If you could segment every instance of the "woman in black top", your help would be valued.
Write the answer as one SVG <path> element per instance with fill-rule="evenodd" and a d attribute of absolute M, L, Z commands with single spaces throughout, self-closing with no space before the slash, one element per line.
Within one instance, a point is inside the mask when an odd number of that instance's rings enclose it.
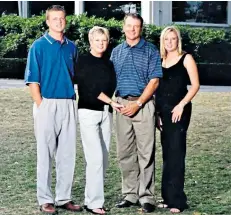
<path fill-rule="evenodd" d="M 78 87 L 78 93 L 79 97 L 78 106 L 78 111 L 81 136 L 86 163 L 86 175 L 85 198 L 85 209 L 90 212 L 96 214 L 105 214 L 104 203 L 104 177 L 108 162 L 108 154 L 111 137 L 112 125 L 112 107 L 118 111 L 123 106 L 115 102 L 111 99 L 116 87 L 116 78 L 113 66 L 109 59 L 103 55 L 107 48 L 109 40 L 109 33 L 107 29 L 95 26 L 89 32 L 89 40 L 91 48 L 90 53 L 79 57 L 76 67 L 76 80 Z"/>
<path fill-rule="evenodd" d="M 195 96 L 199 89 L 199 81 L 196 63 L 191 55 L 183 52 L 180 33 L 176 26 L 165 27 L 161 34 L 160 41 L 160 51 L 162 59 L 163 77 L 160 81 L 156 96 L 157 110 L 159 117 L 159 127 L 161 131 L 161 140 L 163 155 L 163 163 L 162 184 L 161 191 L 163 200 L 163 204 L 159 204 L 158 207 L 168 207 L 172 213 L 179 213 L 188 207 L 187 200 L 184 190 L 185 161 L 186 149 L 186 137 L 191 115 L 191 99 Z M 190 79 L 191 85 L 189 92 L 187 88 L 188 79 Z"/>

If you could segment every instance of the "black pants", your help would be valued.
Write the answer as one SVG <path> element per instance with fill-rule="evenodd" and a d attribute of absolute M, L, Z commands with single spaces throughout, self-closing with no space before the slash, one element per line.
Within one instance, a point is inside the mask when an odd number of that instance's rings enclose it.
<path fill-rule="evenodd" d="M 181 120 L 176 123 L 172 123 L 171 119 L 172 115 L 171 111 L 174 107 L 163 110 L 160 114 L 163 124 L 163 129 L 161 133 L 161 140 L 163 155 L 163 162 L 162 185 L 161 190 L 162 196 L 164 203 L 168 205 L 169 208 L 177 208 L 182 211 L 188 207 L 187 202 L 187 198 L 184 192 L 185 168 L 186 143 L 187 130 L 189 125 L 191 115 L 191 109 L 192 107 L 190 102 L 184 109 Z"/>

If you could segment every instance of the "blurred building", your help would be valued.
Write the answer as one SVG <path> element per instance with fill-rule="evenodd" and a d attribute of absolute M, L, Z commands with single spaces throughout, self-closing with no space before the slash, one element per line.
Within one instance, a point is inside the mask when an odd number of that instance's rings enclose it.
<path fill-rule="evenodd" d="M 144 19 L 145 23 L 161 26 L 174 23 L 179 24 L 188 24 L 192 26 L 223 27 L 229 27 L 231 24 L 231 1 L 148 1 L 145 0 L 141 1 L 0 1 L 0 14 L 8 14 L 13 13 L 23 17 L 29 17 L 35 15 L 39 15 L 45 12 L 48 7 L 55 4 L 64 5 L 68 15 L 73 14 L 81 14 L 86 12 L 88 16 L 104 17 L 105 19 L 109 19 L 113 17 L 120 20 L 123 18 L 125 13 L 132 12 L 130 13 L 136 12 L 140 13 Z"/>

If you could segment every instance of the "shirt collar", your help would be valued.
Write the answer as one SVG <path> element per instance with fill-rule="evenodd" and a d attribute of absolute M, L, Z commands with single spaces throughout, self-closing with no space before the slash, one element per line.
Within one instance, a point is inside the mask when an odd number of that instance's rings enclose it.
<path fill-rule="evenodd" d="M 44 38 L 51 44 L 55 43 L 56 41 L 57 43 L 57 40 L 50 36 L 47 31 L 46 31 L 44 35 Z M 68 44 L 68 41 L 66 37 L 64 35 L 64 39 L 63 37 L 64 41 L 64 43 Z"/>
<path fill-rule="evenodd" d="M 145 44 L 145 40 L 141 37 L 138 43 L 134 46 L 133 47 L 139 48 L 143 48 L 141 47 Z M 125 41 L 124 40 L 123 46 L 124 50 L 126 48 L 132 47 Z"/>

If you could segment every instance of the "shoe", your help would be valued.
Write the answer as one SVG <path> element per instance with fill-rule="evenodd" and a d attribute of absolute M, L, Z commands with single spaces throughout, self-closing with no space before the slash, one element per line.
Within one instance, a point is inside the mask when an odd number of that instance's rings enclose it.
<path fill-rule="evenodd" d="M 47 214 L 55 215 L 56 213 L 56 211 L 54 205 L 55 204 L 47 203 L 45 204 L 44 204 L 40 206 L 40 211 Z"/>
<path fill-rule="evenodd" d="M 93 210 L 99 209 L 102 210 L 103 209 L 104 211 L 104 208 L 103 208 L 89 209 L 86 205 L 85 209 L 86 211 L 92 213 L 93 214 L 97 214 L 102 215 L 106 214 L 106 210 L 104 213 L 99 213 Z"/>
<path fill-rule="evenodd" d="M 108 208 L 102 207 L 102 208 L 105 212 L 109 212 L 111 210 Z M 89 209 L 86 204 L 85 206 L 84 204 L 83 208 L 86 210 Z"/>
<path fill-rule="evenodd" d="M 83 211 L 83 208 L 80 206 L 73 203 L 75 202 L 72 201 L 70 201 L 66 203 L 65 204 L 60 206 L 57 206 L 55 207 L 63 209 L 74 212 L 79 212 Z"/>
<path fill-rule="evenodd" d="M 157 206 L 157 208 L 162 208 L 163 209 L 168 208 L 168 205 L 163 203 L 159 203 Z"/>
<path fill-rule="evenodd" d="M 164 209 L 168 208 L 168 204 L 163 200 L 159 201 L 158 200 L 157 208 L 161 208 Z"/>
<path fill-rule="evenodd" d="M 145 213 L 150 213 L 154 211 L 155 210 L 155 206 L 152 204 L 148 203 L 144 203 L 142 206 L 142 212 Z"/>
<path fill-rule="evenodd" d="M 120 208 L 126 208 L 132 206 L 138 206 L 138 204 L 136 203 L 131 202 L 127 200 L 122 200 L 122 201 L 116 204 L 115 207 Z"/>

